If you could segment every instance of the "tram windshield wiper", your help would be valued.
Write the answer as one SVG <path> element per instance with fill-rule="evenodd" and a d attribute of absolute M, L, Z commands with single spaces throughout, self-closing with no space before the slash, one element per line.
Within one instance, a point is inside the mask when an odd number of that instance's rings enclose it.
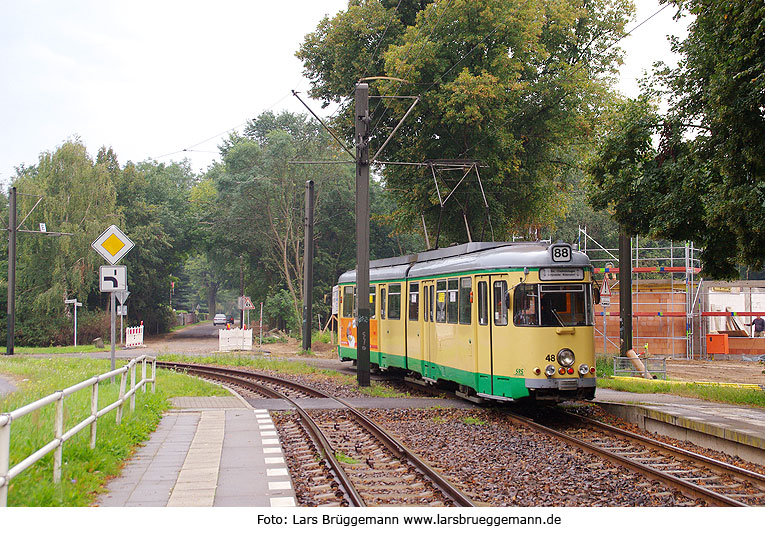
<path fill-rule="evenodd" d="M 562 328 L 563 327 L 565 326 L 565 324 L 554 308 L 551 308 L 551 310 L 554 316 Z"/>

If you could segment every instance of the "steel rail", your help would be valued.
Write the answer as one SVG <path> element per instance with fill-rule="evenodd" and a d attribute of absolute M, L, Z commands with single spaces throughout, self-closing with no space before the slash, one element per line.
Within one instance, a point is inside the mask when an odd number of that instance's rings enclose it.
<path fill-rule="evenodd" d="M 386 431 L 353 406 L 341 399 L 314 388 L 308 387 L 295 382 L 264 374 L 244 370 L 204 365 L 194 365 L 183 363 L 167 363 L 158 361 L 157 366 L 185 369 L 226 375 L 237 374 L 254 377 L 269 382 L 286 385 L 293 389 L 307 393 L 317 397 L 330 399 L 340 404 L 342 408 L 350 412 L 356 420 L 395 455 L 401 459 L 407 460 L 435 485 L 443 493 L 461 507 L 468 507 L 477 506 L 471 499 L 418 456 Z M 298 403 L 274 391 L 279 397 L 287 399 L 298 409 L 302 409 Z"/>
<path fill-rule="evenodd" d="M 586 424 L 606 431 L 624 439 L 637 442 L 671 456 L 685 458 L 717 472 L 730 474 L 744 480 L 752 481 L 759 487 L 765 489 L 765 475 L 739 467 L 678 447 L 647 437 L 586 417 L 579 416 L 569 412 L 563 412 L 566 416 L 580 421 Z"/>
<path fill-rule="evenodd" d="M 655 479 L 670 487 L 674 488 L 691 497 L 703 500 L 715 506 L 737 506 L 744 507 L 748 505 L 733 499 L 651 467 L 629 459 L 577 438 L 535 422 L 525 417 L 508 412 L 506 416 L 512 421 L 563 440 L 582 449 L 600 456 L 621 466 L 626 467 L 645 476 Z"/>

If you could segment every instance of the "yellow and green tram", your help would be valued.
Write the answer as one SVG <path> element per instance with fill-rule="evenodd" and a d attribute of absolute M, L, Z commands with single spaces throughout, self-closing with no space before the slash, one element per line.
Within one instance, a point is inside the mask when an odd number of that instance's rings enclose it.
<path fill-rule="evenodd" d="M 421 382 L 454 385 L 460 395 L 473 399 L 515 400 L 529 397 L 539 400 L 592 399 L 595 392 L 594 320 L 592 274 L 589 258 L 566 243 L 470 243 L 406 256 L 370 262 L 370 362 L 382 369 L 400 369 Z M 340 360 L 356 360 L 356 273 L 354 269 L 341 275 L 338 282 L 340 298 L 338 336 Z"/>

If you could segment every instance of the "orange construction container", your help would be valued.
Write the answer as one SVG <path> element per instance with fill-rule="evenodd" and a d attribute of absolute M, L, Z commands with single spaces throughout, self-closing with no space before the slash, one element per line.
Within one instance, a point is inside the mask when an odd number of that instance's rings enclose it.
<path fill-rule="evenodd" d="M 711 334 L 706 337 L 707 352 L 711 354 L 729 354 L 729 342 L 727 334 Z"/>

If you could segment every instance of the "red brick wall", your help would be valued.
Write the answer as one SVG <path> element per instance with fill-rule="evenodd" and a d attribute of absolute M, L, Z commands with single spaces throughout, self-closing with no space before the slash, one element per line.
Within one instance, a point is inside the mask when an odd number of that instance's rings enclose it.
<path fill-rule="evenodd" d="M 765 338 L 761 337 L 759 338 L 729 337 L 729 355 L 761 355 L 765 354 Z"/>
<path fill-rule="evenodd" d="M 686 356 L 686 317 L 633 317 L 633 347 L 638 353 L 642 353 L 647 342 L 649 355 Z M 663 289 L 652 289 L 642 282 L 639 287 L 633 285 L 633 312 L 685 312 L 685 297 L 684 286 L 681 292 L 677 286 L 674 292 L 665 284 L 659 284 Z M 605 317 L 606 323 L 606 336 L 610 341 L 606 343 L 605 353 L 611 355 L 619 353 L 619 301 L 618 284 L 611 288 L 611 305 L 605 311 L 612 314 Z M 602 306 L 595 304 L 595 353 L 604 353 L 603 328 Z"/>

